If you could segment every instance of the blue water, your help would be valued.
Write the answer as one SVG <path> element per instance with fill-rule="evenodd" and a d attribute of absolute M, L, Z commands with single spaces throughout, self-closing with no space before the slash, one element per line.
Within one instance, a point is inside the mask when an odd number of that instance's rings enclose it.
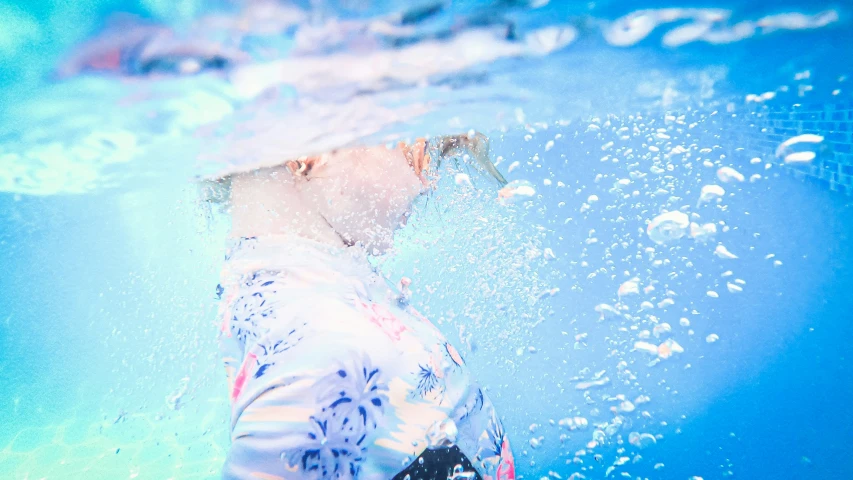
<path fill-rule="evenodd" d="M 392 277 L 414 277 L 414 300 L 465 353 L 477 379 L 489 389 L 513 439 L 518 472 L 528 479 L 581 472 L 588 478 L 644 478 L 853 479 L 853 462 L 847 453 L 853 427 L 850 339 L 853 332 L 853 198 L 790 176 L 769 148 L 760 152 L 761 164 L 751 164 L 745 138 L 761 134 L 742 98 L 790 85 L 768 105 L 779 112 L 796 104 L 851 106 L 849 86 L 838 78 L 851 73 L 851 8 L 843 3 L 715 1 L 711 7 L 731 8 L 735 20 L 788 11 L 839 10 L 839 23 L 819 30 L 779 33 L 722 46 L 690 44 L 672 50 L 660 46 L 664 26 L 632 48 L 615 48 L 590 33 L 563 50 L 537 59 L 503 59 L 419 88 L 400 88 L 400 101 L 442 98 L 459 102 L 402 128 L 406 131 L 435 133 L 454 116 L 489 134 L 506 178 L 532 181 L 538 196 L 505 208 L 495 203 L 493 190 L 468 191 L 447 180 L 398 238 L 398 253 L 377 261 Z M 222 250 L 223 217 L 203 209 L 190 178 L 202 169 L 194 157 L 205 142 L 193 133 L 213 121 L 230 128 L 243 122 L 248 102 L 234 98 L 218 76 L 125 81 L 108 75 L 57 81 L 50 74 L 69 47 L 97 32 L 109 12 L 122 10 L 181 27 L 204 7 L 181 9 L 169 3 L 87 1 L 72 5 L 61 2 L 22 3 L 13 8 L 39 26 L 29 41 L 0 50 L 0 155 L 60 142 L 66 147 L 88 133 L 120 127 L 137 134 L 132 160 L 97 166 L 83 193 L 34 176 L 28 189 L 0 182 L 0 478 L 214 478 L 227 444 L 227 402 L 216 345 L 214 293 Z M 616 179 L 629 177 L 631 160 L 601 162 L 606 142 L 615 138 L 617 148 L 645 151 L 656 128 L 666 126 L 666 114 L 683 115 L 697 127 L 669 133 L 673 143 L 718 149 L 709 157 L 762 180 L 726 185 L 725 209 L 695 203 L 702 185 L 718 182 L 712 169 L 673 160 L 672 180 L 649 175 L 625 188 L 628 198 L 610 191 Z M 598 319 L 595 305 L 616 303 L 616 288 L 634 275 L 660 282 L 651 297 L 671 288 L 676 304 L 652 313 L 668 323 L 685 352 L 648 367 L 649 356 L 631 349 L 638 333 Z M 731 229 L 705 245 L 686 238 L 655 253 L 665 266 L 649 266 L 645 225 L 668 200 L 652 193 L 665 184 L 705 221 L 724 221 Z M 508 10 L 521 32 L 552 24 L 571 14 L 613 19 L 637 9 L 673 6 L 664 2 L 552 2 L 543 8 Z M 609 396 L 650 397 L 604 447 L 581 457 L 584 463 L 569 463 L 591 438 L 593 428 L 571 432 L 548 423 L 579 414 L 594 422 L 611 420 Z M 613 380 L 587 403 L 573 378 L 603 370 Z M 608 121 L 648 133 L 621 142 L 604 127 L 600 135 L 587 126 Z M 342 18 L 365 18 L 400 7 L 389 0 L 357 13 L 329 4 Z M 655 445 L 638 451 L 626 441 L 632 430 L 662 435 Z M 457 2 L 437 26 L 485 7 L 483 2 Z M 184 408 L 171 410 L 165 401 L 187 377 Z M 88 178 L 89 170 L 56 162 L 49 165 L 69 178 Z M 728 294 L 723 271 L 746 281 L 741 294 Z M 718 240 L 741 258 L 725 261 L 711 254 Z M 556 253 L 555 260 L 524 259 L 526 251 L 548 248 Z M 616 380 L 617 362 L 623 359 L 637 378 L 625 382 Z M 663 85 L 681 92 L 669 106 L 660 104 Z M 127 106 L 120 101 L 144 89 L 151 99 Z M 20 164 L 0 156 L 3 180 Z M 699 78 L 714 78 L 713 93 L 703 97 Z M 633 459 L 605 477 L 607 468 L 623 455 Z M 734 103 L 738 121 L 722 121 L 729 103 Z M 587 213 L 578 211 L 591 194 L 600 197 Z M 517 106 L 523 107 L 527 122 L 512 122 Z M 655 95 L 639 95 L 641 83 L 650 83 Z M 814 90 L 797 97 L 796 86 L 808 83 Z M 806 83 L 792 78 L 806 69 L 812 73 Z M 542 446 L 533 449 L 528 440 L 542 436 Z M 484 296 L 483 281 L 498 293 Z M 574 346 L 578 334 L 587 334 L 579 349 Z M 560 292 L 532 300 L 553 287 Z M 641 300 L 629 298 L 633 313 Z"/>

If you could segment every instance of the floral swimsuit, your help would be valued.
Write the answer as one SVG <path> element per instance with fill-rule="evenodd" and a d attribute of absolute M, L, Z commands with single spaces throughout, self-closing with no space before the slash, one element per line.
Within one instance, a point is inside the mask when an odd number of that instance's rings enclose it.
<path fill-rule="evenodd" d="M 447 342 L 437 328 L 407 304 L 406 297 L 371 268 L 363 251 L 357 247 L 337 248 L 299 238 L 282 236 L 235 240 L 228 253 L 220 287 L 221 346 L 230 388 L 231 410 L 231 445 L 223 471 L 223 479 L 333 479 L 410 480 L 457 479 L 506 480 L 515 479 L 513 457 L 503 427 L 485 393 L 474 383 L 459 352 Z"/>

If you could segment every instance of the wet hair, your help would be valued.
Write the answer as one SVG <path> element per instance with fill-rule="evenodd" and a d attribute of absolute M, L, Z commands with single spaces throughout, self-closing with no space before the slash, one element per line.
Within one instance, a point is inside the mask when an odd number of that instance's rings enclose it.
<path fill-rule="evenodd" d="M 475 166 L 485 170 L 489 177 L 497 182 L 501 187 L 507 184 L 507 181 L 491 161 L 490 154 L 490 143 L 488 137 L 484 134 L 472 131 L 466 134 L 436 137 L 428 143 L 433 147 L 436 160 L 436 168 L 440 167 L 442 161 L 452 159 L 458 169 L 460 157 L 467 154 L 476 162 Z"/>

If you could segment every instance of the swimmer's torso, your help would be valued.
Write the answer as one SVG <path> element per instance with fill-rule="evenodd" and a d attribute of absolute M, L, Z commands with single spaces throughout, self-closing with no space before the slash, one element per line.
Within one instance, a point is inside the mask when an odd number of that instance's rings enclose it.
<path fill-rule="evenodd" d="M 441 480 L 458 464 L 459 478 L 514 479 L 512 455 L 500 421 L 487 397 L 472 379 L 460 354 L 428 320 L 415 311 L 373 271 L 358 249 L 339 249 L 305 240 L 271 237 L 236 241 L 229 252 L 223 274 L 221 344 L 230 386 L 232 446 L 224 469 L 224 478 L 303 479 L 348 478 L 388 480 L 405 471 L 415 473 L 429 455 L 452 449 L 465 458 L 451 461 Z"/>

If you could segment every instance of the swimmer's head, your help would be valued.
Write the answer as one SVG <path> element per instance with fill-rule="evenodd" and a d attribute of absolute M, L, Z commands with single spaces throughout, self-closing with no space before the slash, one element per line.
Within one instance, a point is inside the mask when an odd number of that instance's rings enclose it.
<path fill-rule="evenodd" d="M 362 244 L 370 250 L 384 251 L 392 245 L 394 231 L 405 223 L 413 203 L 417 197 L 427 190 L 428 184 L 425 175 L 429 167 L 429 160 L 424 145 L 416 141 L 412 148 L 404 145 L 393 148 L 379 146 L 342 149 L 321 155 L 287 162 L 287 166 L 296 179 L 295 186 L 302 200 L 309 209 L 314 210 L 349 244 Z"/>
<path fill-rule="evenodd" d="M 348 243 L 361 243 L 369 249 L 383 251 L 392 246 L 394 230 L 406 224 L 413 203 L 420 195 L 431 190 L 443 161 L 452 159 L 458 163 L 459 158 L 467 154 L 499 185 L 505 185 L 506 181 L 490 160 L 488 139 L 484 134 L 471 133 L 463 135 L 440 137 L 431 141 L 420 138 L 411 143 L 400 142 L 395 148 L 379 146 L 342 149 L 321 155 L 285 162 L 289 169 L 298 179 L 297 186 L 304 200 L 319 212 L 334 230 Z"/>
<path fill-rule="evenodd" d="M 384 251 L 392 246 L 394 230 L 406 224 L 413 203 L 420 195 L 433 189 L 443 162 L 453 161 L 458 167 L 467 154 L 474 160 L 466 164 L 477 164 L 501 186 L 507 182 L 491 162 L 487 138 L 482 133 L 440 137 L 431 141 L 421 138 L 411 143 L 400 142 L 396 147 L 376 146 L 343 148 L 319 155 L 307 156 L 283 162 L 284 169 L 271 167 L 255 170 L 255 174 L 283 170 L 290 173 L 286 179 L 270 174 L 271 181 L 281 182 L 281 188 L 292 189 L 296 194 L 287 215 L 319 215 L 341 238 L 346 244 L 362 244 L 370 250 Z M 241 173 L 234 173 L 204 182 L 204 199 L 212 203 L 226 203 L 231 196 L 229 192 L 232 177 Z"/>

